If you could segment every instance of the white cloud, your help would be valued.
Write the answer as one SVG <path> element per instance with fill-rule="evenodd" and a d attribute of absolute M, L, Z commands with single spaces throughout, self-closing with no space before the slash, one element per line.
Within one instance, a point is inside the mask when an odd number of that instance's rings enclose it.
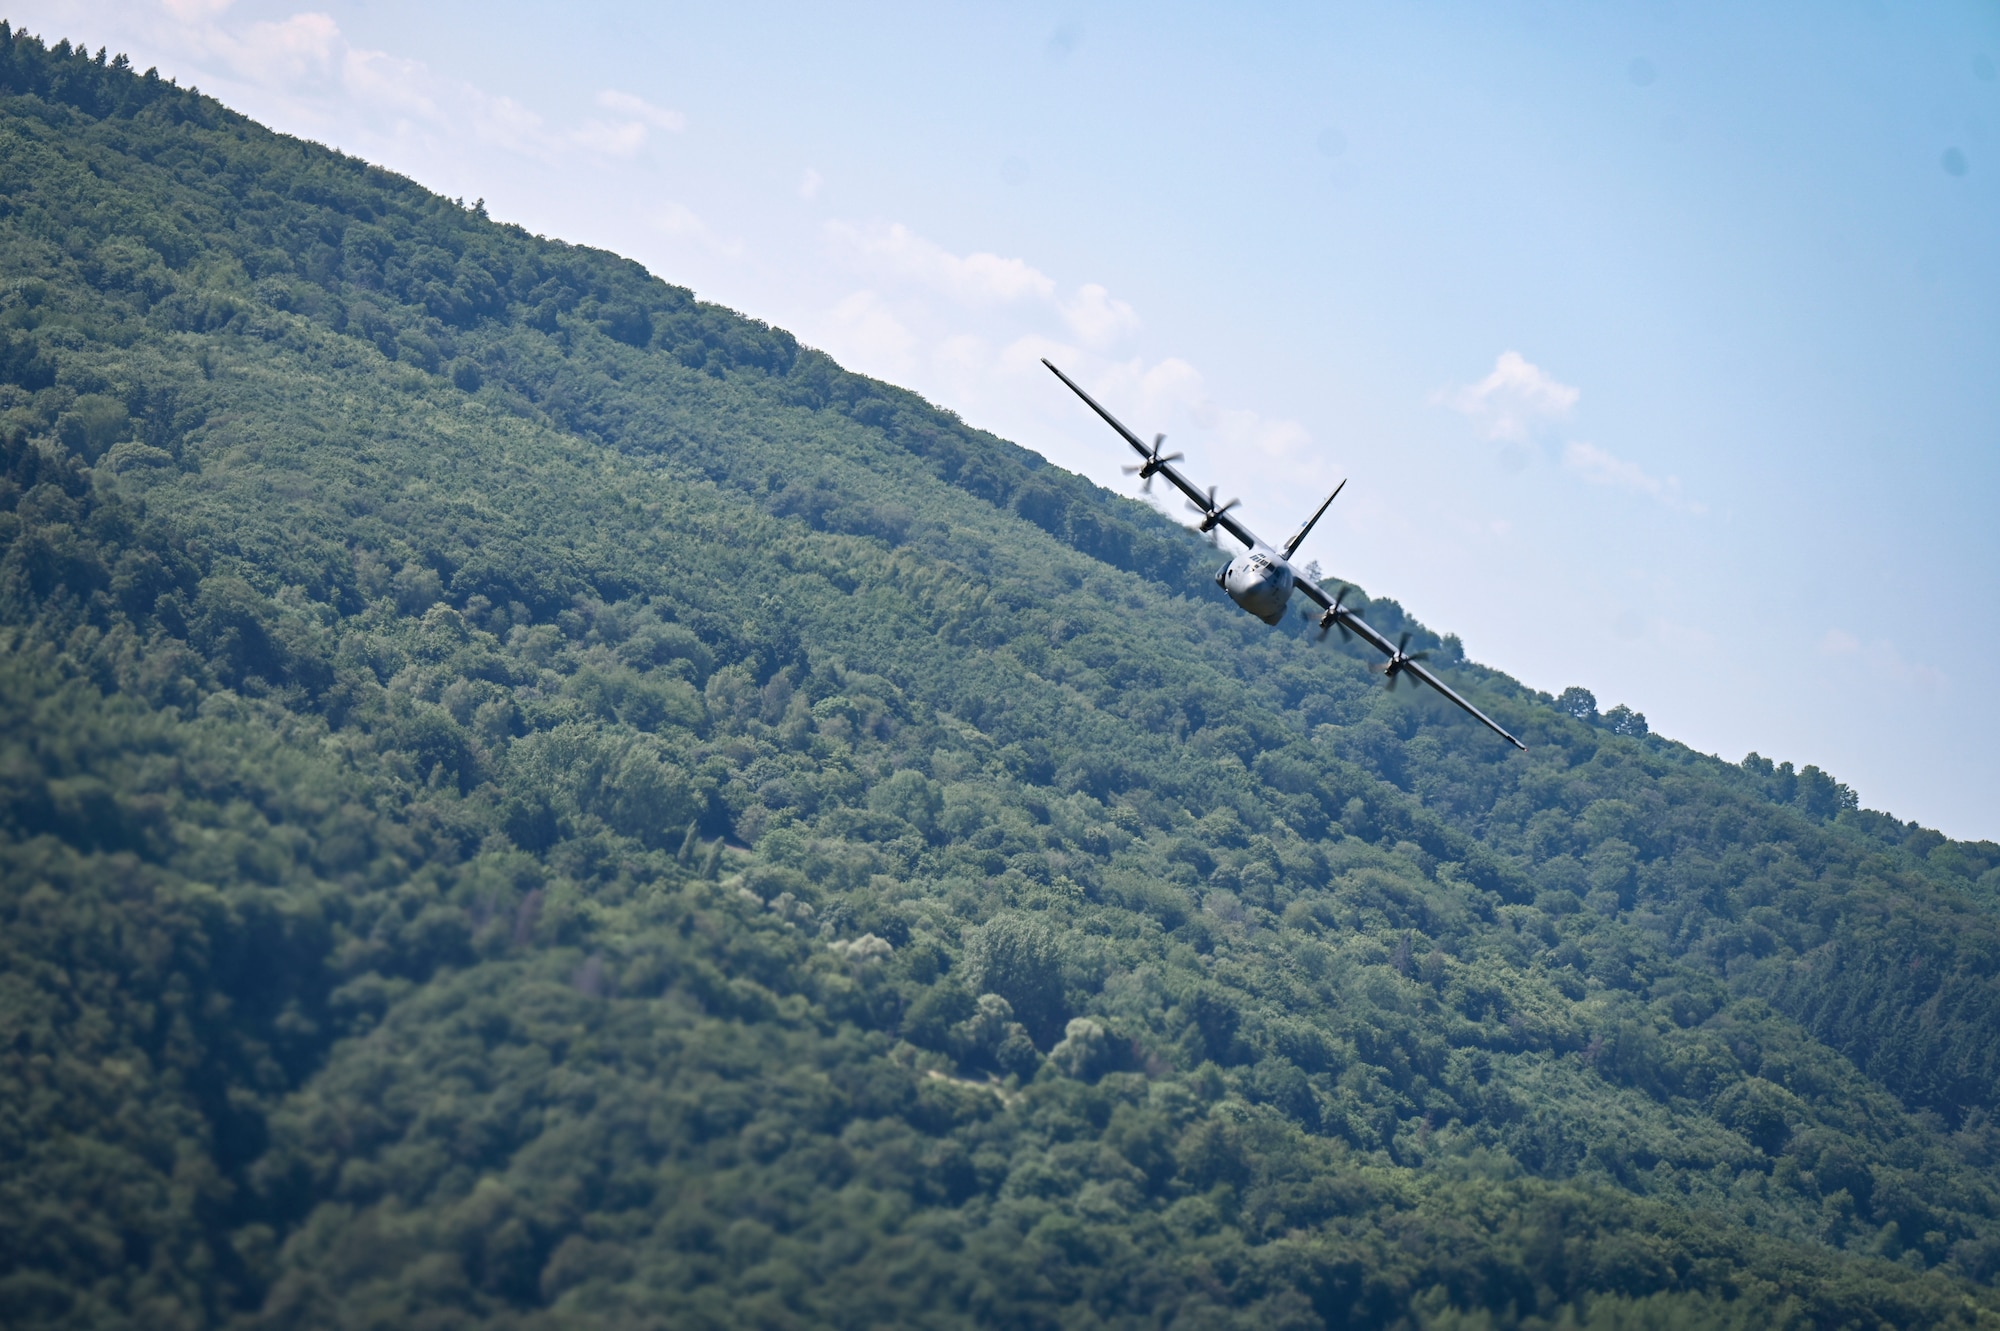
<path fill-rule="evenodd" d="M 1189 452 L 1202 479 L 1224 483 L 1245 464 L 1285 463 L 1308 473 L 1311 436 L 1299 422 L 1217 402 L 1196 366 L 1179 357 L 1152 358 L 1115 351 L 1144 325 L 1137 311 L 1097 282 L 1067 288 L 1025 259 L 984 252 L 959 255 L 900 224 L 865 225 L 832 219 L 823 228 L 836 259 L 866 277 L 866 288 L 847 297 L 818 329 L 824 346 L 875 374 L 912 376 L 906 382 L 957 406 L 969 419 L 1041 449 L 1059 462 L 1128 489 L 1115 469 L 1130 460 L 1050 377 L 1040 361 L 1051 359 L 1145 437 L 1162 430 Z"/>
<path fill-rule="evenodd" d="M 1574 440 L 1565 446 L 1564 464 L 1592 483 L 1614 487 L 1649 496 L 1672 508 L 1699 515 L 1706 512 L 1706 506 L 1683 498 L 1678 477 L 1658 478 L 1644 471 L 1638 464 L 1619 458 L 1593 444 Z"/>
<path fill-rule="evenodd" d="M 1210 397 L 1201 371 L 1180 357 L 1168 357 L 1149 365 L 1139 358 L 1102 365 L 1083 361 L 1076 376 L 1102 401 L 1125 401 L 1133 417 L 1125 423 L 1141 431 L 1135 420 L 1160 421 L 1171 435 L 1177 420 L 1193 426 L 1197 436 L 1207 436 L 1206 447 L 1220 455 L 1209 458 L 1210 465 L 1225 465 L 1247 453 L 1275 461 L 1296 458 L 1311 443 L 1311 434 L 1297 421 L 1267 416 L 1251 409 L 1220 406 Z"/>
<path fill-rule="evenodd" d="M 541 116 L 512 98 L 492 96 L 467 84 L 457 89 L 460 104 L 466 109 L 472 133 L 480 140 L 502 148 L 547 160 L 556 160 L 564 149 L 563 139 L 548 134 Z M 458 123 L 447 115 L 441 127 L 449 134 L 458 130 Z"/>
<path fill-rule="evenodd" d="M 357 100 L 375 109 L 443 124 L 447 118 L 433 94 L 436 90 L 427 67 L 420 62 L 393 57 L 384 52 L 349 49 L 342 62 L 341 71 L 345 90 Z"/>
<path fill-rule="evenodd" d="M 1101 284 L 1089 283 L 1081 287 L 1073 298 L 1062 306 L 1063 318 L 1073 333 L 1088 346 L 1103 347 L 1136 330 L 1140 323 L 1135 311 L 1127 302 L 1114 298 Z"/>
<path fill-rule="evenodd" d="M 1101 283 L 1085 283 L 1065 299 L 1054 279 L 1024 260 L 981 251 L 959 256 L 899 223 L 864 226 L 836 220 L 826 222 L 826 232 L 836 251 L 870 272 L 900 279 L 974 309 L 1019 306 L 1046 309 L 1056 314 L 1070 334 L 1089 348 L 1103 349 L 1140 327 L 1140 319 L 1130 304 L 1113 296 Z M 808 198 L 819 187 L 818 173 L 809 171 L 800 192 Z"/>
<path fill-rule="evenodd" d="M 1219 433 L 1231 452 L 1252 450 L 1274 460 L 1293 460 L 1301 457 L 1312 441 L 1312 436 L 1301 423 L 1287 419 L 1267 417 L 1251 409 L 1223 409 L 1220 413 Z"/>
<path fill-rule="evenodd" d="M 985 339 L 969 332 L 947 336 L 937 347 L 934 358 L 939 367 L 963 376 L 976 376 L 984 373 L 993 362 L 993 353 Z"/>
<path fill-rule="evenodd" d="M 841 221 L 828 221 L 825 230 L 838 249 L 844 250 L 875 270 L 911 280 L 970 305 L 1008 304 L 1022 299 L 1053 300 L 1057 288 L 1053 280 L 1021 259 L 980 252 L 958 257 L 899 223 L 864 227 Z"/>
<path fill-rule="evenodd" d="M 880 375 L 905 375 L 915 363 L 916 338 L 875 291 L 863 289 L 852 293 L 839 302 L 831 313 L 840 345 L 839 350 L 873 373 Z"/>
<path fill-rule="evenodd" d="M 1537 426 L 1567 416 L 1580 398 L 1580 389 L 1563 384 L 1512 350 L 1498 356 L 1493 371 L 1479 382 L 1443 392 L 1433 399 L 1470 418 L 1490 440 L 1526 441 Z"/>
<path fill-rule="evenodd" d="M 1030 333 L 1010 341 L 998 354 L 995 367 L 1014 376 L 1033 379 L 1038 381 L 1050 378 L 1041 361 L 1045 358 L 1060 366 L 1074 366 L 1083 353 L 1073 344 L 1047 334 Z"/>
<path fill-rule="evenodd" d="M 295 79 L 326 71 L 342 44 L 339 28 L 332 18 L 322 13 L 299 13 L 279 22 L 260 22 L 250 27 L 247 39 L 238 47 L 239 57 L 267 82 Z"/>
<path fill-rule="evenodd" d="M 686 118 L 680 112 L 658 107 L 633 94 L 607 89 L 599 92 L 594 100 L 597 106 L 627 118 L 610 122 L 592 119 L 570 135 L 572 141 L 589 151 L 612 157 L 632 157 L 643 149 L 655 128 L 677 133 L 685 128 Z"/>
<path fill-rule="evenodd" d="M 206 20 L 225 11 L 233 4 L 233 0 L 163 0 L 163 5 L 174 17 L 186 22 Z"/>
<path fill-rule="evenodd" d="M 168 8 L 188 26 L 181 34 L 183 41 L 239 79 L 262 86 L 306 92 L 336 83 L 345 46 L 335 20 L 322 13 L 299 13 L 279 22 L 256 22 L 233 34 L 208 20 L 223 7 L 185 4 Z"/>
<path fill-rule="evenodd" d="M 586 150 L 612 157 L 631 157 L 643 149 L 648 138 L 647 126 L 637 121 L 611 122 L 592 120 L 584 123 L 572 136 L 573 140 Z"/>
<path fill-rule="evenodd" d="M 373 132 L 399 139 L 482 143 L 556 163 L 579 148 L 597 156 L 629 158 L 642 149 L 653 131 L 683 131 L 686 116 L 627 92 L 607 88 L 595 95 L 595 106 L 616 118 L 588 118 L 569 131 L 552 129 L 539 114 L 519 101 L 437 73 L 423 62 L 352 44 L 329 14 L 307 10 L 278 21 L 226 22 L 230 0 L 163 0 L 168 22 L 155 26 L 155 36 L 204 70 L 202 83 L 233 83 L 257 90 L 265 107 L 275 101 L 282 111 L 264 116 L 302 128 L 350 122 L 356 111 Z"/>
<path fill-rule="evenodd" d="M 726 258 L 741 258 L 745 252 L 745 246 L 739 238 L 719 236 L 698 214 L 684 204 L 673 202 L 668 204 L 652 217 L 653 224 L 663 234 L 676 241 L 692 242 Z"/>
<path fill-rule="evenodd" d="M 597 94 L 595 101 L 600 108 L 617 113 L 655 128 L 676 132 L 684 131 L 687 117 L 679 111 L 659 107 L 638 96 L 617 90 L 605 89 Z"/>
<path fill-rule="evenodd" d="M 815 169 L 807 168 L 802 175 L 797 192 L 802 199 L 811 200 L 816 197 L 824 183 L 822 175 Z"/>

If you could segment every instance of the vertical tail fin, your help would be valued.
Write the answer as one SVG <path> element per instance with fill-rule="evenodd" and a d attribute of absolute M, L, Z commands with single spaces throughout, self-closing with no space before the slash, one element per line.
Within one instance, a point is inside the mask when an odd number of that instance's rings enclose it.
<path fill-rule="evenodd" d="M 1290 539 L 1282 546 L 1282 553 L 1288 561 L 1345 485 L 1345 478 Z"/>

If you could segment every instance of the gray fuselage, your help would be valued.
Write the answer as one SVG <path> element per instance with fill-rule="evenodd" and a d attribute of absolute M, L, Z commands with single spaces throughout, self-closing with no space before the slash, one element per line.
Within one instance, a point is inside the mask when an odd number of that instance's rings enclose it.
<path fill-rule="evenodd" d="M 1295 583 L 1294 572 L 1286 559 L 1266 546 L 1259 545 L 1235 557 L 1216 577 L 1216 582 L 1238 605 L 1267 624 L 1275 625 L 1282 619 Z"/>

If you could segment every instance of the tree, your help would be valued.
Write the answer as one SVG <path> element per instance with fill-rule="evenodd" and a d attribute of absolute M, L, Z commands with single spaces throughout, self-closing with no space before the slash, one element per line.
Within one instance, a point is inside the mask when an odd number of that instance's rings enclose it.
<path fill-rule="evenodd" d="M 1044 920 L 1008 912 L 967 933 L 963 963 L 969 987 L 979 993 L 992 993 L 1006 1000 L 1014 1014 L 1042 1048 L 1053 1044 L 1066 1019 L 1060 944 L 1053 929 Z"/>
<path fill-rule="evenodd" d="M 1595 721 L 1598 716 L 1596 698 L 1590 691 L 1579 686 L 1569 686 L 1557 699 L 1555 705 L 1557 710 L 1587 724 Z"/>

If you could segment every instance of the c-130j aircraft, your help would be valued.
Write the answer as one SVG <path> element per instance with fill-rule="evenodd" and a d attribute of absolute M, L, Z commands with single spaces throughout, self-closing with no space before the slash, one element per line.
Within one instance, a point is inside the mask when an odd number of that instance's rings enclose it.
<path fill-rule="evenodd" d="M 1183 455 L 1161 455 L 1165 435 L 1156 436 L 1151 449 L 1075 382 L 1044 357 L 1042 363 L 1131 445 L 1144 461 L 1126 472 L 1137 473 L 1147 488 L 1155 475 L 1164 476 L 1201 513 L 1200 532 L 1226 531 L 1247 548 L 1216 575 L 1217 585 L 1243 609 L 1272 626 L 1281 622 L 1295 588 L 1322 609 L 1318 619 L 1322 639 L 1335 626 L 1346 636 L 1356 635 L 1389 657 L 1383 671 L 1390 688 L 1405 674 L 1422 681 L 1516 747 L 1525 751 L 1526 746 L 1422 665 L 1427 652 L 1408 653 L 1409 632 L 1394 644 L 1341 603 L 1347 589 L 1330 599 L 1316 584 L 1300 575 L 1289 560 L 1344 486 L 1344 479 L 1281 548 L 1271 548 L 1230 515 L 1238 500 L 1217 504 L 1215 487 L 1200 491 L 1171 465 Z"/>

